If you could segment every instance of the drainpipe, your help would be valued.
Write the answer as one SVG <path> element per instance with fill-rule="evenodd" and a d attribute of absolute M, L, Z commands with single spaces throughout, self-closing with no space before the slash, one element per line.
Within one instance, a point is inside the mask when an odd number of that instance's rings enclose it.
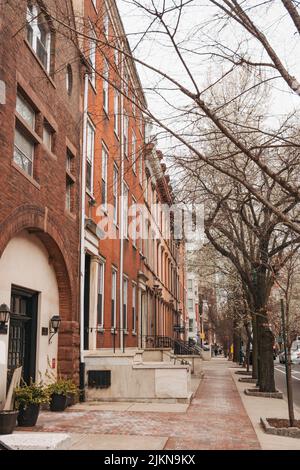
<path fill-rule="evenodd" d="M 84 78 L 84 92 L 83 115 L 83 128 L 82 151 L 81 186 L 81 224 L 80 233 L 81 237 L 80 244 L 80 354 L 81 376 L 80 378 L 81 382 L 81 389 L 84 384 L 84 371 L 83 367 L 84 359 L 84 298 L 85 272 L 85 208 L 86 186 L 86 165 L 87 143 L 87 128 L 88 106 L 88 74 L 86 71 Z"/>
<path fill-rule="evenodd" d="M 119 268 L 120 272 L 120 294 L 119 296 L 120 302 L 119 306 L 120 310 L 120 348 L 124 353 L 124 342 L 123 319 L 123 281 L 124 259 L 124 220 L 123 216 L 124 210 L 124 144 L 123 140 L 124 124 L 124 98 L 123 93 L 120 93 L 121 101 L 120 111 L 121 116 L 120 135 L 120 166 L 121 174 L 120 173 L 121 182 L 120 212 L 119 216 L 120 218 L 120 264 Z M 124 79 L 124 64 L 125 58 L 121 62 L 121 87 L 125 86 L 124 85 L 123 81 Z"/>

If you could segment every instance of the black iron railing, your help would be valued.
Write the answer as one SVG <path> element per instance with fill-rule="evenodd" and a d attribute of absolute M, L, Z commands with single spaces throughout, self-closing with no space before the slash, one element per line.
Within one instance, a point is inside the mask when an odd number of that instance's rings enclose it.
<path fill-rule="evenodd" d="M 182 340 L 176 339 L 170 337 L 164 336 L 147 335 L 142 338 L 142 347 L 146 349 L 153 348 L 157 349 L 162 348 L 169 348 L 173 350 L 175 354 L 180 355 L 201 355 L 201 349 L 197 346 L 190 345 L 190 343 Z"/>

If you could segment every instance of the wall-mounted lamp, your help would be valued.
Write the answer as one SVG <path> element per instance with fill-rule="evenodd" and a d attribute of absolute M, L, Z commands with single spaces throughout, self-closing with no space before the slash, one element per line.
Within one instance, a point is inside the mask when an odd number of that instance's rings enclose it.
<path fill-rule="evenodd" d="M 9 307 L 5 304 L 1 304 L 0 307 L 0 334 L 7 334 L 8 328 L 8 324 L 10 316 L 10 311 Z"/>
<path fill-rule="evenodd" d="M 58 333 L 59 327 L 60 327 L 61 319 L 59 315 L 53 315 L 51 319 L 50 320 L 50 332 L 51 334 L 49 338 L 49 345 L 51 342 L 51 340 L 56 333 Z"/>

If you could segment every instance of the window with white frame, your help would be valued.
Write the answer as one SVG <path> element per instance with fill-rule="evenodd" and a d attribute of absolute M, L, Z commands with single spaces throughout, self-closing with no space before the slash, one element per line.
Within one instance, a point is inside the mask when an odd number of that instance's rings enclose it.
<path fill-rule="evenodd" d="M 98 276 L 97 297 L 97 325 L 103 327 L 104 321 L 104 284 L 105 264 L 102 262 L 100 262 L 98 268 Z"/>
<path fill-rule="evenodd" d="M 87 144 L 86 165 L 86 189 L 91 193 L 93 193 L 93 175 L 94 153 L 94 149 L 95 131 L 90 121 L 88 121 L 87 126 Z"/>
<path fill-rule="evenodd" d="M 126 97 L 127 95 L 128 97 L 128 87 L 129 77 L 128 72 L 126 67 L 125 65 L 125 69 L 123 81 L 123 91 Z"/>
<path fill-rule="evenodd" d="M 113 221 L 117 226 L 118 222 L 118 177 L 119 173 L 118 168 L 116 164 L 114 164 L 113 171 Z"/>
<path fill-rule="evenodd" d="M 137 233 L 137 204 L 136 200 L 132 195 L 132 208 L 131 213 L 132 217 L 131 228 L 132 234 L 131 234 L 133 246 L 136 247 Z"/>
<path fill-rule="evenodd" d="M 30 176 L 33 176 L 33 162 L 34 158 L 35 144 L 34 139 L 30 137 L 28 133 L 23 130 L 23 126 L 19 125 L 18 121 L 16 121 L 16 124 L 14 140 L 14 162 L 25 172 Z M 18 120 L 18 115 L 24 120 L 34 133 L 35 128 L 35 124 L 36 114 L 32 107 L 22 95 L 19 92 L 17 95 L 16 106 L 17 118 Z"/>
<path fill-rule="evenodd" d="M 140 151 L 139 158 L 139 182 L 142 187 L 143 184 L 143 156 L 142 151 Z"/>
<path fill-rule="evenodd" d="M 136 330 L 136 294 L 137 290 L 136 285 L 134 282 L 132 285 L 132 330 L 135 334 Z"/>
<path fill-rule="evenodd" d="M 123 121 L 123 136 L 124 154 L 127 159 L 128 157 L 128 135 L 129 123 L 129 119 L 127 114 L 125 110 L 124 112 Z"/>
<path fill-rule="evenodd" d="M 143 212 L 140 208 L 139 211 L 139 250 L 142 255 L 143 253 L 143 243 L 144 225 L 144 219 Z"/>
<path fill-rule="evenodd" d="M 35 146 L 33 140 L 27 137 L 27 135 L 20 129 L 17 126 L 15 130 L 14 145 L 14 162 L 24 171 L 29 175 L 33 177 L 33 168 L 34 150 Z"/>
<path fill-rule="evenodd" d="M 193 300 L 192 299 L 188 299 L 188 309 L 191 311 L 193 311 Z"/>
<path fill-rule="evenodd" d="M 108 39 L 109 29 L 109 16 L 107 11 L 105 7 L 105 9 L 103 17 L 103 30 L 104 34 Z"/>
<path fill-rule="evenodd" d="M 114 269 L 112 271 L 112 275 L 111 294 L 111 326 L 112 328 L 116 328 L 116 304 L 117 284 L 117 271 L 118 270 Z"/>
<path fill-rule="evenodd" d="M 89 52 L 89 62 L 91 66 L 91 70 L 90 79 L 91 82 L 94 87 L 96 86 L 96 41 L 97 37 L 95 31 L 93 27 L 90 22 L 90 31 Z"/>
<path fill-rule="evenodd" d="M 128 238 L 128 201 L 129 193 L 127 184 L 124 181 L 123 183 L 123 234 L 125 238 Z"/>
<path fill-rule="evenodd" d="M 33 108 L 32 107 L 24 97 L 19 93 L 17 94 L 16 105 L 16 110 L 17 112 L 24 120 L 30 127 L 33 130 L 35 130 L 35 122 L 36 114 Z"/>
<path fill-rule="evenodd" d="M 117 66 L 119 65 L 119 52 L 120 46 L 119 44 L 115 44 L 114 55 L 114 61 Z"/>
<path fill-rule="evenodd" d="M 106 59 L 104 59 L 103 78 L 103 106 L 104 110 L 108 116 L 109 110 L 109 85 L 108 81 L 109 75 L 109 67 L 108 63 Z"/>
<path fill-rule="evenodd" d="M 49 123 L 45 120 L 44 119 L 43 132 L 43 141 L 48 150 L 52 152 L 53 150 L 54 136 L 54 132 L 52 128 Z"/>
<path fill-rule="evenodd" d="M 101 203 L 104 210 L 107 210 L 107 177 L 108 157 L 108 152 L 107 148 L 103 142 L 102 145 L 102 164 L 101 185 Z"/>
<path fill-rule="evenodd" d="M 123 280 L 123 330 L 126 331 L 127 331 L 127 323 L 128 317 L 127 319 L 128 297 L 128 282 L 127 278 L 124 277 Z"/>
<path fill-rule="evenodd" d="M 132 150 L 131 148 L 132 154 L 132 168 L 135 174 L 136 172 L 136 136 L 133 130 L 132 131 Z"/>
<path fill-rule="evenodd" d="M 134 92 L 133 91 L 132 100 L 132 113 L 135 118 L 136 115 L 136 97 Z"/>
<path fill-rule="evenodd" d="M 119 136 L 119 117 L 120 119 L 119 112 L 119 106 L 120 98 L 118 90 L 115 89 L 114 92 L 114 130 L 116 135 Z"/>
<path fill-rule="evenodd" d="M 33 4 L 29 5 L 28 3 L 27 7 L 26 22 L 27 35 L 27 39 L 32 48 L 40 61 L 47 72 L 50 72 L 50 68 L 51 34 L 49 23 L 45 16 L 41 11 L 38 5 Z"/>

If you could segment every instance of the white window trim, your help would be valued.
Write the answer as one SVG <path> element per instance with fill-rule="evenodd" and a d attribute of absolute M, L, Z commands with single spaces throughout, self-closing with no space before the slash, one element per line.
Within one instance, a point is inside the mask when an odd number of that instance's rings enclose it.
<path fill-rule="evenodd" d="M 119 126 L 120 112 L 120 95 L 118 91 L 118 90 L 115 89 L 114 92 L 114 131 L 117 137 L 119 138 L 119 134 L 120 128 L 119 130 L 120 124 Z"/>
<path fill-rule="evenodd" d="M 105 112 L 107 115 L 108 117 L 109 111 L 109 81 L 108 83 L 109 76 L 109 65 L 107 60 L 105 59 L 104 58 L 103 71 L 103 108 Z"/>
<path fill-rule="evenodd" d="M 123 330 L 125 334 L 128 330 L 128 291 L 129 283 L 128 278 L 125 274 L 123 277 L 123 307 L 122 311 L 123 317 Z M 126 314 L 125 318 L 126 320 L 124 323 L 124 307 L 126 304 Z M 126 297 L 125 294 L 125 284 L 126 286 Z"/>
<path fill-rule="evenodd" d="M 117 279 L 118 271 L 116 268 L 112 267 L 112 275 L 111 294 L 111 303 L 113 299 L 114 301 L 114 313 L 113 311 L 114 317 L 114 324 L 110 326 L 112 331 L 116 328 L 117 324 Z M 115 283 L 113 283 L 113 279 L 115 279 Z"/>
<path fill-rule="evenodd" d="M 128 239 L 128 230 L 129 226 L 128 221 L 129 213 L 128 215 L 129 209 L 129 188 L 126 182 L 124 180 L 123 182 L 123 199 L 124 197 L 123 206 L 123 230 L 124 230 L 123 234 L 126 239 Z M 128 196 L 126 197 L 125 198 L 125 193 Z M 126 211 L 125 209 L 126 207 Z"/>
<path fill-rule="evenodd" d="M 113 195 L 115 202 L 113 217 L 113 221 L 115 225 L 118 225 L 118 187 L 119 175 L 119 171 L 118 167 L 115 162 L 113 168 Z M 116 180 L 115 178 L 116 176 Z"/>
<path fill-rule="evenodd" d="M 108 182 L 108 164 L 109 154 L 108 149 L 104 142 L 102 140 L 102 151 L 101 172 L 101 203 L 104 210 L 107 211 Z M 103 205 L 102 201 L 102 185 L 104 181 L 105 183 L 105 201 Z M 105 168 L 104 165 L 104 155 L 105 157 Z M 105 178 L 102 177 L 105 176 Z"/>
<path fill-rule="evenodd" d="M 98 300 L 97 303 L 97 325 L 99 328 L 103 328 L 104 324 L 104 307 L 105 287 L 105 265 L 106 263 L 101 259 L 99 262 L 98 271 L 97 290 L 97 294 L 102 293 L 102 309 L 101 313 L 102 319 L 101 317 L 102 322 L 98 323 Z M 102 269 L 101 287 L 100 284 L 99 286 L 101 269 Z M 102 292 L 98 289 L 101 288 Z"/>
<path fill-rule="evenodd" d="M 136 175 L 136 166 L 137 144 L 137 140 L 136 135 L 133 129 L 132 130 L 132 143 L 131 141 L 132 147 L 132 169 L 135 175 Z"/>
<path fill-rule="evenodd" d="M 137 312 L 136 308 L 137 302 L 136 303 L 137 293 L 137 284 L 134 282 L 132 282 L 132 314 L 133 312 L 133 306 L 134 308 L 134 312 L 132 333 L 135 333 L 136 335 L 137 329 Z"/>
<path fill-rule="evenodd" d="M 93 132 L 93 144 L 92 148 L 93 148 L 92 156 L 92 160 L 89 160 L 88 157 L 88 137 L 87 140 L 87 144 L 86 142 L 87 147 L 86 152 L 86 165 L 88 161 L 91 162 L 91 188 L 87 188 L 87 182 L 85 182 L 86 187 L 86 191 L 92 196 L 93 196 L 94 186 L 94 164 L 95 144 L 95 127 L 90 119 L 91 118 L 88 118 L 87 123 L 87 137 L 88 135 L 88 131 L 89 125 Z"/>

